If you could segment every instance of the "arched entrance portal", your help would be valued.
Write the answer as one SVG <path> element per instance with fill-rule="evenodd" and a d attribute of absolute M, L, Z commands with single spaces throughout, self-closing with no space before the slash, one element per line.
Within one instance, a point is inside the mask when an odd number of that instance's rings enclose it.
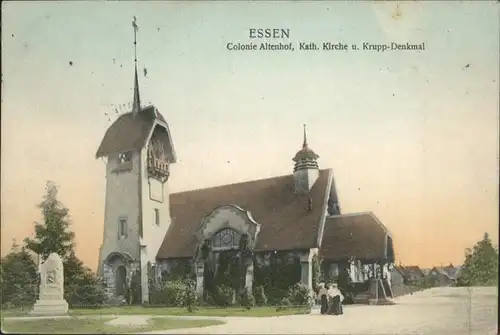
<path fill-rule="evenodd" d="M 125 289 L 126 279 L 127 275 L 125 266 L 121 265 L 116 268 L 115 279 L 115 284 L 116 296 L 124 296 L 125 294 Z"/>
<path fill-rule="evenodd" d="M 103 271 L 106 290 L 109 298 L 114 301 L 115 298 L 120 298 L 120 302 L 122 300 L 125 294 L 125 286 L 129 284 L 129 275 L 134 272 L 137 266 L 129 254 L 121 252 L 111 252 L 106 258 L 103 265 Z"/>
<path fill-rule="evenodd" d="M 208 242 L 210 246 L 210 253 L 207 258 L 204 269 L 204 291 L 215 296 L 217 292 L 217 288 L 221 286 L 229 287 L 239 293 L 244 286 L 244 276 L 243 265 L 241 259 L 240 248 L 241 234 L 230 228 L 224 228 L 216 232 Z"/>
<path fill-rule="evenodd" d="M 206 291 L 215 293 L 222 285 L 228 287 L 241 294 L 246 289 L 251 290 L 253 278 L 253 268 L 252 253 L 260 226 L 253 218 L 250 212 L 235 205 L 224 205 L 216 208 L 210 213 L 204 217 L 196 234 L 198 243 L 195 259 L 197 280 L 196 287 L 199 296 L 206 296 Z"/>

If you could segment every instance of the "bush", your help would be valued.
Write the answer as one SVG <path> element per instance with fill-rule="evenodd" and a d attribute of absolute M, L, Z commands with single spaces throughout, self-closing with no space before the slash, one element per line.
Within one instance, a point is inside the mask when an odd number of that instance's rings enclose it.
<path fill-rule="evenodd" d="M 284 289 L 280 288 L 273 289 L 268 287 L 269 288 L 265 289 L 265 293 L 267 300 L 267 304 L 270 305 L 280 305 L 283 298 L 287 297 L 288 293 L 288 288 Z"/>
<path fill-rule="evenodd" d="M 190 280 L 179 280 L 166 281 L 163 285 L 163 287 L 155 287 L 155 292 L 151 296 L 150 304 L 174 307 L 186 307 L 189 311 L 193 311 L 198 304 L 194 283 Z"/>
<path fill-rule="evenodd" d="M 297 306 L 301 306 L 312 307 L 314 302 L 309 288 L 304 285 L 300 283 L 298 283 L 293 286 L 289 288 L 288 292 L 287 297 L 291 304 Z"/>
<path fill-rule="evenodd" d="M 36 301 L 38 288 L 40 280 L 39 276 L 37 272 L 37 267 L 28 253 L 25 249 L 20 249 L 14 246 L 10 253 L 1 259 L 0 267 L 1 271 L 1 294 L 2 306 L 15 307 L 30 307 Z"/>
<path fill-rule="evenodd" d="M 290 262 L 290 252 L 279 252 L 275 254 L 271 254 L 269 258 L 269 263 L 261 264 L 257 263 L 254 272 L 254 287 L 263 286 L 265 289 L 265 294 L 269 305 L 279 305 L 282 299 L 286 294 L 289 287 L 300 281 L 301 275 L 301 266 L 300 261 L 296 256 L 292 262 Z"/>
<path fill-rule="evenodd" d="M 64 263 L 64 275 L 65 285 L 64 296 L 68 303 L 70 308 L 81 307 L 101 307 L 107 303 L 107 297 L 102 280 L 96 276 L 94 272 L 89 269 L 72 251 Z"/>
<path fill-rule="evenodd" d="M 195 283 L 194 281 L 189 280 L 186 286 L 186 289 L 184 293 L 184 304 L 188 311 L 192 312 L 197 309 L 198 303 L 198 299 L 197 299 Z"/>
<path fill-rule="evenodd" d="M 187 290 L 187 286 L 186 283 L 180 280 L 174 280 L 165 282 L 164 286 L 163 295 L 164 304 L 174 307 L 183 307 L 185 304 L 185 294 Z"/>
<path fill-rule="evenodd" d="M 214 296 L 215 295 L 210 292 L 205 292 L 204 302 L 203 300 L 204 305 L 206 305 L 211 306 L 216 305 L 214 297 Z"/>
<path fill-rule="evenodd" d="M 216 287 L 216 293 L 214 299 L 216 304 L 220 306 L 229 307 L 227 306 L 232 306 L 234 302 L 235 293 L 234 289 L 229 286 L 223 285 Z"/>
<path fill-rule="evenodd" d="M 276 309 L 277 311 L 289 309 L 292 305 L 292 303 L 288 297 L 284 297 L 280 300 L 279 305 Z"/>
<path fill-rule="evenodd" d="M 107 296 L 103 285 L 100 280 L 92 276 L 92 274 L 87 274 L 81 278 L 77 280 L 74 280 L 72 284 L 65 285 L 65 289 L 64 296 L 70 308 L 75 308 L 79 307 L 90 308 L 88 307 L 96 308 L 103 307 L 107 302 Z"/>
<path fill-rule="evenodd" d="M 257 306 L 263 306 L 267 305 L 267 297 L 263 286 L 256 286 L 254 290 L 254 295 L 255 301 Z"/>
<path fill-rule="evenodd" d="M 248 309 L 250 309 L 255 306 L 256 301 L 252 291 L 247 289 L 245 289 L 245 291 L 242 297 L 241 305 L 247 308 Z"/>

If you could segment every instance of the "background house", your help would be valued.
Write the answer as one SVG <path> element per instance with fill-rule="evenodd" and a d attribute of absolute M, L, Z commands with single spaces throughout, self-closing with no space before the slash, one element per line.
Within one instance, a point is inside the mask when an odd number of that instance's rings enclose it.
<path fill-rule="evenodd" d="M 429 274 L 436 286 L 452 286 L 456 284 L 458 276 L 459 276 L 461 267 L 455 267 L 451 264 L 446 267 L 433 267 Z"/>
<path fill-rule="evenodd" d="M 414 285 L 424 280 L 425 276 L 425 275 L 421 269 L 417 266 L 402 266 L 401 269 L 405 278 L 408 284 L 409 283 L 410 283 Z"/>
<path fill-rule="evenodd" d="M 425 275 L 421 269 L 417 266 L 399 266 L 395 267 L 396 271 L 400 273 L 403 278 L 404 282 L 406 285 L 410 284 L 410 283 L 414 285 L 419 282 L 423 280 L 425 277 Z"/>
<path fill-rule="evenodd" d="M 391 286 L 395 297 L 406 294 L 410 294 L 423 288 L 422 284 L 425 283 L 425 276 L 422 270 L 417 266 L 395 266 L 391 271 Z"/>
<path fill-rule="evenodd" d="M 391 286 L 394 287 L 403 286 L 405 281 L 404 278 L 404 273 L 401 266 L 396 266 L 392 268 L 391 273 Z"/>

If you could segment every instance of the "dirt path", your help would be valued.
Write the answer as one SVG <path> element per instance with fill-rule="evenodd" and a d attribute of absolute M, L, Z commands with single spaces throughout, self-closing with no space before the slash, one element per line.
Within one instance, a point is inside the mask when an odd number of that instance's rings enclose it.
<path fill-rule="evenodd" d="M 346 306 L 343 316 L 301 315 L 261 318 L 226 318 L 227 324 L 202 328 L 152 332 L 147 334 L 173 333 L 178 334 L 196 333 L 213 334 L 274 334 L 278 333 L 287 334 L 408 334 L 440 335 L 444 334 L 467 335 L 483 335 L 496 334 L 497 316 L 497 300 L 498 292 L 497 288 L 435 288 L 410 295 L 403 296 L 396 299 L 397 304 L 392 306 Z"/>

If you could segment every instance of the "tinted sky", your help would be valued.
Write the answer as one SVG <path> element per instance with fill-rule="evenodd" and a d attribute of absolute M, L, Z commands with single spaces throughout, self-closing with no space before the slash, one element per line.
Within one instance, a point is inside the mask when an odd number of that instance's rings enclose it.
<path fill-rule="evenodd" d="M 132 100 L 133 68 L 132 17 L 136 15 L 139 27 L 139 67 L 147 69 L 147 76 L 140 75 L 142 102 L 153 102 L 169 122 L 179 161 L 172 169 L 170 183 L 172 192 L 292 173 L 293 165 L 291 159 L 302 143 L 302 124 L 308 124 L 309 144 L 320 156 L 320 168 L 333 167 L 343 212 L 373 211 L 394 234 L 397 258 L 405 264 L 427 266 L 462 262 L 464 248 L 472 246 L 486 231 L 498 239 L 498 91 L 499 19 L 497 3 L 478 2 L 404 2 L 397 4 L 307 2 L 301 3 L 87 2 L 2 2 L 2 163 L 1 167 L 2 209 L 2 252 L 9 250 L 13 236 L 19 241 L 33 232 L 33 222 L 41 217 L 36 205 L 41 199 L 47 179 L 60 184 L 60 199 L 69 207 L 77 240 L 77 255 L 95 269 L 103 228 L 105 165 L 93 158 L 106 129 L 117 116 L 113 109 Z M 426 42 L 425 52 L 292 52 L 229 52 L 224 46 L 229 42 L 248 42 L 248 28 L 290 28 L 290 41 L 326 41 L 351 43 Z"/>

